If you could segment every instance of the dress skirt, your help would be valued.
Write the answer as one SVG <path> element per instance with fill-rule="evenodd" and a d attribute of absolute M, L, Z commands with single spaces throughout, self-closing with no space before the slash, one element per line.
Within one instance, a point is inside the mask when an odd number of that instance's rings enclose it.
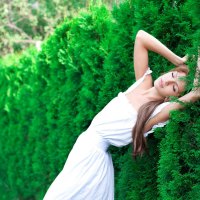
<path fill-rule="evenodd" d="M 80 135 L 77 140 L 73 148 L 68 157 L 63 169 L 54 181 L 48 190 L 43 200 L 114 200 L 114 174 L 113 165 L 110 153 L 107 152 L 108 144 L 105 139 L 99 135 L 93 130 L 88 129 L 88 130 Z"/>

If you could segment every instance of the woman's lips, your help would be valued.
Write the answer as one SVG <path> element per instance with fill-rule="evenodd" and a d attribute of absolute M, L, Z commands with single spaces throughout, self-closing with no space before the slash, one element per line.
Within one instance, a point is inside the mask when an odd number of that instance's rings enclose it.
<path fill-rule="evenodd" d="M 161 77 L 159 84 L 162 89 L 163 87 L 163 81 Z"/>

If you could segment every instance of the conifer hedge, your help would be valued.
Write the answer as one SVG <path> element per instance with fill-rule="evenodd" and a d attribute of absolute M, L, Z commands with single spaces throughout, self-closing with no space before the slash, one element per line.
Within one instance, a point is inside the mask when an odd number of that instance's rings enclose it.
<path fill-rule="evenodd" d="M 128 0 L 110 10 L 103 5 L 98 6 L 92 5 L 88 11 L 82 12 L 70 21 L 66 19 L 44 43 L 41 52 L 37 52 L 33 47 L 18 55 L 11 55 L 0 60 L 0 83 L 1 87 L 0 104 L 0 158 L 1 162 L 0 169 L 0 195 L 2 200 L 22 199 L 26 200 L 35 199 L 42 199 L 49 186 L 61 170 L 70 151 L 78 135 L 87 128 L 95 114 L 99 112 L 108 101 L 117 95 L 119 91 L 124 91 L 134 80 L 133 64 L 132 55 L 135 36 L 138 30 L 142 29 L 152 34 L 159 39 L 177 54 L 183 57 L 186 53 L 196 55 L 200 37 L 199 17 L 200 3 L 196 0 L 169 1 L 165 0 Z M 150 200 L 159 199 L 166 200 L 189 199 L 196 200 L 200 198 L 200 125 L 199 110 L 200 102 L 195 103 L 187 105 L 185 111 L 172 111 L 170 123 L 164 129 L 157 129 L 155 133 L 148 137 L 148 143 L 150 150 L 150 155 L 135 160 L 131 159 L 131 147 L 120 148 L 111 148 L 115 169 L 115 200 Z M 154 72 L 152 77 L 157 78 L 160 73 L 174 67 L 158 55 L 151 53 L 149 65 Z M 191 84 L 196 63 L 192 59 L 189 63 L 191 71 L 188 79 Z"/>

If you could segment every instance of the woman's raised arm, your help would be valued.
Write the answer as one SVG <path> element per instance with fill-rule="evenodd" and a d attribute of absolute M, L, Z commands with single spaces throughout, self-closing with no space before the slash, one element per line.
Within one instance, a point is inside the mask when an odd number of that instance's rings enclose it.
<path fill-rule="evenodd" d="M 134 68 L 136 79 L 137 80 L 143 76 L 143 75 L 146 71 L 148 67 L 148 52 L 149 50 L 157 53 L 164 57 L 176 66 L 183 64 L 186 60 L 186 58 L 184 57 L 182 58 L 176 55 L 158 40 L 154 37 L 146 32 L 142 30 L 139 30 L 136 36 L 134 47 Z"/>

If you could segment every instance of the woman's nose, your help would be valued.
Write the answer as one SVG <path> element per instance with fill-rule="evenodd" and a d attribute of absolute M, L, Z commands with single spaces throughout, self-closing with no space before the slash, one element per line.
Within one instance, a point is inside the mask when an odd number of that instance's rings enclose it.
<path fill-rule="evenodd" d="M 167 80 L 165 83 L 166 87 L 167 86 L 174 83 L 176 82 L 173 80 Z"/>

